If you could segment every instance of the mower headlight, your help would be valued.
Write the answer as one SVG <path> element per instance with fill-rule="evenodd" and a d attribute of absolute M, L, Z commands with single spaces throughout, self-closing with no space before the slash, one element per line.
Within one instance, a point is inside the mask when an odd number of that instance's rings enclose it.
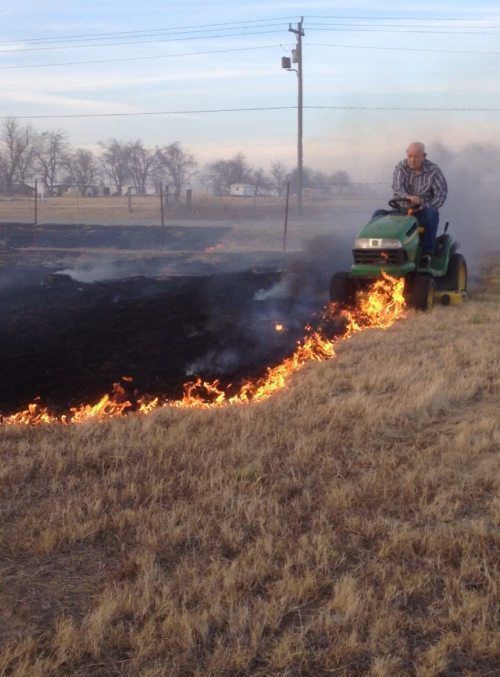
<path fill-rule="evenodd" d="M 393 238 L 358 238 L 355 240 L 354 247 L 356 249 L 397 249 L 402 248 L 402 244 L 400 240 Z"/>
<path fill-rule="evenodd" d="M 402 244 L 400 240 L 396 239 L 388 238 L 384 238 L 386 239 L 382 239 L 382 248 L 389 249 L 397 249 L 402 248 Z"/>

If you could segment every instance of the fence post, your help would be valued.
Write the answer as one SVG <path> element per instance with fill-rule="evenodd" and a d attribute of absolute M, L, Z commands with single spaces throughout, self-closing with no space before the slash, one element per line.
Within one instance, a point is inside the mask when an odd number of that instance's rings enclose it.
<path fill-rule="evenodd" d="M 37 179 L 35 179 L 34 192 L 34 218 L 33 241 L 32 243 L 34 247 L 36 243 L 36 235 L 38 216 L 38 190 L 37 185 L 38 187 Z"/>
<path fill-rule="evenodd" d="M 160 200 L 161 222 L 161 245 L 163 249 L 165 245 L 165 233 L 164 212 L 164 208 L 163 189 L 161 181 L 159 186 L 160 192 Z M 165 189 L 168 190 L 168 185 Z"/>
<path fill-rule="evenodd" d="M 286 197 L 285 210 L 284 230 L 283 241 L 283 251 L 286 252 L 287 238 L 288 213 L 289 209 L 289 199 L 290 187 L 290 183 L 288 180 L 287 185 Z"/>

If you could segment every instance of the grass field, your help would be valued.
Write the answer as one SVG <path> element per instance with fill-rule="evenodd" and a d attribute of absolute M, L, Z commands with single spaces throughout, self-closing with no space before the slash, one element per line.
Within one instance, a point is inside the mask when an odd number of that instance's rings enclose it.
<path fill-rule="evenodd" d="M 161 206 L 159 194 L 146 196 L 133 196 L 129 205 L 128 197 L 85 197 L 69 196 L 38 199 L 37 210 L 37 223 L 68 223 L 129 224 L 159 225 L 161 221 Z M 192 205 L 188 207 L 183 200 L 177 204 L 171 201 L 165 208 L 164 217 L 167 221 L 171 219 L 212 220 L 250 220 L 254 221 L 272 219 L 283 220 L 285 209 L 285 197 L 216 197 L 195 192 Z M 369 199 L 341 196 L 336 196 L 325 200 L 305 196 L 304 209 L 307 217 L 329 214 L 332 210 L 341 209 L 343 214 L 350 208 L 358 208 L 367 216 Z M 33 223 L 35 214 L 34 197 L 10 197 L 0 196 L 0 222 Z M 291 197 L 290 202 L 290 218 L 297 218 L 296 198 Z"/>
<path fill-rule="evenodd" d="M 263 403 L 211 411 L 163 409 L 149 415 L 71 427 L 0 428 L 1 471 L 0 596 L 0 675 L 127 675 L 161 676 L 312 675 L 498 675 L 500 671 L 499 633 L 499 398 L 500 270 L 491 268 L 487 285 L 462 306 L 409 315 L 388 330 L 368 330 L 338 345 L 336 360 L 307 366 L 285 389 Z"/>

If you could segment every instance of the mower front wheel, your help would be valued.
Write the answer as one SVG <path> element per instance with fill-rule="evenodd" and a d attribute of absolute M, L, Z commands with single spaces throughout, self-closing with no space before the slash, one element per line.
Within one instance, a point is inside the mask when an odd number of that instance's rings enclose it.
<path fill-rule="evenodd" d="M 354 304 L 356 289 L 354 282 L 348 273 L 344 272 L 337 272 L 332 276 L 330 284 L 329 297 L 330 302 L 334 302 L 342 304 Z"/>
<path fill-rule="evenodd" d="M 411 286 L 410 299 L 410 305 L 418 310 L 426 311 L 431 309 L 434 304 L 436 285 L 434 278 L 428 275 L 416 275 Z"/>

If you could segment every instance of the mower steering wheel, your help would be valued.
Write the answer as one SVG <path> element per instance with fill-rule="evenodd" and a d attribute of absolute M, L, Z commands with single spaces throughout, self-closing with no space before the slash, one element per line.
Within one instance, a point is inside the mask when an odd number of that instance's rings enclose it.
<path fill-rule="evenodd" d="M 388 205 L 393 209 L 398 211 L 402 211 L 406 212 L 409 208 L 418 208 L 418 206 L 411 203 L 411 201 L 405 198 L 394 198 L 388 201 Z"/>

